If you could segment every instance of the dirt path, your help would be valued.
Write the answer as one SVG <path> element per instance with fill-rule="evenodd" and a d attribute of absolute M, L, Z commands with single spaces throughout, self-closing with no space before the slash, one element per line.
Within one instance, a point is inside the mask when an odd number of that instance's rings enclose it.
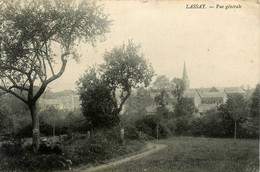
<path fill-rule="evenodd" d="M 120 160 L 113 162 L 108 163 L 103 165 L 100 165 L 93 167 L 88 168 L 81 171 L 82 172 L 92 172 L 100 170 L 107 168 L 116 166 L 126 162 L 129 161 L 136 159 L 140 159 L 141 158 L 149 155 L 165 148 L 167 146 L 162 144 L 147 143 L 146 147 L 147 151 L 144 152 L 139 154 L 124 158 Z"/>

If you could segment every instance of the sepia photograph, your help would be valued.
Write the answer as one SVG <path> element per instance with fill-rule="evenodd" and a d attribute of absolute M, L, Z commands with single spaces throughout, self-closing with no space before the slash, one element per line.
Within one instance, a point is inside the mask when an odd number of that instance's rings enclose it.
<path fill-rule="evenodd" d="M 0 172 L 7 172 L 121 172 L 259 172 L 259 157 L 260 75 L 260 0 L 255 0 L 0 0 Z"/>

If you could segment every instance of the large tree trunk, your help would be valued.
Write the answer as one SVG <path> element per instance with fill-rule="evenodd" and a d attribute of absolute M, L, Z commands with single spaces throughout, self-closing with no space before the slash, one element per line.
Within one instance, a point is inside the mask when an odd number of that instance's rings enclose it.
<path fill-rule="evenodd" d="M 39 141 L 40 138 L 40 131 L 39 122 L 39 118 L 36 107 L 36 104 L 30 104 L 29 107 L 32 119 L 32 142 L 33 152 L 36 153 L 38 152 L 40 139 Z"/>

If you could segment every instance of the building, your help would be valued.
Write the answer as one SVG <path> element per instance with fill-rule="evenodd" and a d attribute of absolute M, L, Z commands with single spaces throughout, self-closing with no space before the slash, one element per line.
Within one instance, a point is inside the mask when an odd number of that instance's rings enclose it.
<path fill-rule="evenodd" d="M 189 90 L 190 86 L 190 82 L 188 78 L 186 66 L 186 63 L 184 62 L 183 74 L 182 78 L 184 85 L 184 91 L 185 91 Z"/>
<path fill-rule="evenodd" d="M 46 97 L 40 98 L 39 103 L 40 107 L 43 109 L 45 109 L 52 106 L 56 108 L 56 109 L 63 110 L 69 110 L 67 111 L 73 110 L 79 108 L 81 103 L 79 99 L 79 95 L 72 93 L 68 93 L 70 94 L 61 95 L 57 94 L 54 96 L 50 97 Z"/>
<path fill-rule="evenodd" d="M 186 64 L 184 63 L 183 73 L 183 77 L 182 78 L 184 82 L 184 90 L 183 97 L 185 97 L 189 98 L 193 101 L 195 106 L 198 110 L 199 115 L 204 115 L 206 111 L 210 110 L 215 109 L 220 105 L 226 103 L 228 96 L 230 96 L 236 94 L 241 94 L 245 96 L 247 91 L 240 87 L 222 87 L 202 88 L 192 88 L 191 90 L 189 85 L 190 83 L 188 78 Z"/>

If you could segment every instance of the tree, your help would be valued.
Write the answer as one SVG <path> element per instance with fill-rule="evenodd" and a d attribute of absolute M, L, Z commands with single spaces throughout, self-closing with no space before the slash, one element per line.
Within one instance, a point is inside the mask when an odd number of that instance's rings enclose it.
<path fill-rule="evenodd" d="M 147 91 L 146 89 L 142 87 L 138 89 L 136 95 L 131 95 L 126 102 L 126 106 L 125 111 L 127 114 L 131 114 L 131 115 L 135 114 L 139 115 L 141 114 L 145 114 L 146 110 L 146 107 L 152 105 L 154 103 L 154 99 L 152 98 L 150 93 L 148 89 Z"/>
<path fill-rule="evenodd" d="M 157 107 L 165 107 L 166 105 L 166 101 L 165 103 L 166 99 L 166 98 L 170 97 L 169 96 L 167 92 L 165 90 L 161 90 L 159 95 L 158 95 L 154 98 L 155 104 L 156 102 Z"/>
<path fill-rule="evenodd" d="M 55 131 L 57 124 L 61 119 L 61 116 L 58 110 L 53 106 L 51 106 L 44 110 L 45 111 L 40 112 L 40 116 L 44 122 L 45 123 L 52 126 L 52 135 L 55 136 Z"/>
<path fill-rule="evenodd" d="M 94 112 L 93 121 L 96 115 L 97 120 L 102 114 L 111 115 L 112 119 L 119 119 L 119 114 L 121 111 L 125 102 L 130 97 L 133 88 L 137 88 L 143 85 L 146 87 L 151 81 L 151 79 L 154 73 L 151 66 L 143 56 L 143 55 L 139 53 L 140 45 L 136 46 L 132 41 L 129 41 L 127 45 L 124 44 L 121 46 L 113 48 L 111 52 L 105 52 L 104 57 L 105 63 L 98 66 L 98 68 L 87 71 L 85 75 L 79 79 L 78 84 L 79 91 L 80 91 L 83 108 L 83 112 L 89 113 L 90 107 L 94 109 L 90 110 Z M 92 106 L 85 106 L 85 103 L 91 105 Z M 91 101 L 86 99 L 87 97 L 91 98 Z"/>
<path fill-rule="evenodd" d="M 183 94 L 184 90 L 184 83 L 182 79 L 178 78 L 174 78 L 172 81 L 172 83 L 173 83 L 175 87 L 173 91 L 172 90 L 172 95 L 178 98 L 176 99 L 179 100 L 180 100 Z"/>
<path fill-rule="evenodd" d="M 116 112 L 117 111 L 117 107 L 113 101 L 113 98 L 111 94 L 111 89 L 104 81 L 100 79 L 100 76 L 96 68 L 89 68 L 91 69 L 87 70 L 83 77 L 80 78 L 78 82 L 78 89 L 80 94 L 80 98 L 82 107 L 83 114 L 86 118 L 87 120 L 91 122 L 92 128 L 98 129 L 99 128 L 110 128 L 118 124 L 119 122 L 119 118 Z"/>
<path fill-rule="evenodd" d="M 228 97 L 226 104 L 227 111 L 233 120 L 234 124 L 234 139 L 238 138 L 237 137 L 237 125 L 238 125 L 244 121 L 245 121 L 247 117 L 249 112 L 248 105 L 247 101 L 246 100 L 243 95 L 239 94 L 235 94 L 233 95 Z"/>
<path fill-rule="evenodd" d="M 7 136 L 5 138 L 9 140 L 17 139 L 21 138 L 23 133 L 21 132 L 26 125 L 27 125 L 32 122 L 31 121 L 29 117 L 29 112 L 28 108 L 25 104 L 15 97 L 11 95 L 3 94 L 5 95 L 0 96 L 0 125 L 2 129 L 0 129 L 1 133 L 5 133 L 6 132 L 5 136 Z"/>
<path fill-rule="evenodd" d="M 44 1 L 33 1 L 29 0 L 19 1 L 14 1 L 4 0 L 0 8 L 0 58 L 0 89 L 15 96 L 26 104 L 30 110 L 32 121 L 33 152 L 37 152 L 39 145 L 39 138 L 40 134 L 39 125 L 39 116 L 36 110 L 36 105 L 37 101 L 44 92 L 48 84 L 59 78 L 63 73 L 66 67 L 69 58 L 79 59 L 76 53 L 76 45 L 82 41 L 86 43 L 93 43 L 107 32 L 110 21 L 108 21 L 107 16 L 103 14 L 102 9 L 93 2 L 83 0 L 79 2 L 57 0 L 53 1 L 48 0 Z"/>
<path fill-rule="evenodd" d="M 172 86 L 172 85 L 169 79 L 164 75 L 160 75 L 158 76 L 157 77 L 155 81 L 154 80 L 153 86 L 155 89 L 162 90 L 167 90 L 171 88 Z"/>
<path fill-rule="evenodd" d="M 168 111 L 166 107 L 166 102 L 169 97 L 168 93 L 164 90 L 161 90 L 159 95 L 155 96 L 154 100 L 156 105 L 157 105 L 156 114 L 161 117 L 166 118 L 167 118 L 168 114 Z"/>
<path fill-rule="evenodd" d="M 105 52 L 104 57 L 105 63 L 100 66 L 102 73 L 101 79 L 111 88 L 111 90 L 113 101 L 117 108 L 118 116 L 122 109 L 124 104 L 131 94 L 133 88 L 137 88 L 141 86 L 147 87 L 149 85 L 154 74 L 154 71 L 150 63 L 145 59 L 143 54 L 139 52 L 141 45 L 136 45 L 129 39 L 128 44 L 124 44 L 121 46 L 113 48 L 111 52 Z M 119 96 L 116 96 L 118 92 Z"/>
<path fill-rule="evenodd" d="M 174 111 L 174 113 L 176 117 L 183 116 L 191 116 L 196 110 L 196 108 L 192 100 L 188 98 L 182 97 L 181 97 L 175 106 Z"/>
<path fill-rule="evenodd" d="M 257 84 L 255 89 L 253 93 L 251 98 L 250 109 L 250 115 L 254 130 L 258 132 L 259 134 L 259 125 L 260 109 L 260 84 Z"/>
<path fill-rule="evenodd" d="M 0 139 L 8 137 L 6 138 L 9 138 L 12 134 L 13 136 L 13 130 L 14 126 L 13 128 L 14 123 L 12 119 L 12 116 L 11 116 L 9 111 L 7 107 L 2 105 L 2 104 L 0 106 Z M 1 101 L 1 100 L 0 98 L 0 103 L 3 103 Z"/>

